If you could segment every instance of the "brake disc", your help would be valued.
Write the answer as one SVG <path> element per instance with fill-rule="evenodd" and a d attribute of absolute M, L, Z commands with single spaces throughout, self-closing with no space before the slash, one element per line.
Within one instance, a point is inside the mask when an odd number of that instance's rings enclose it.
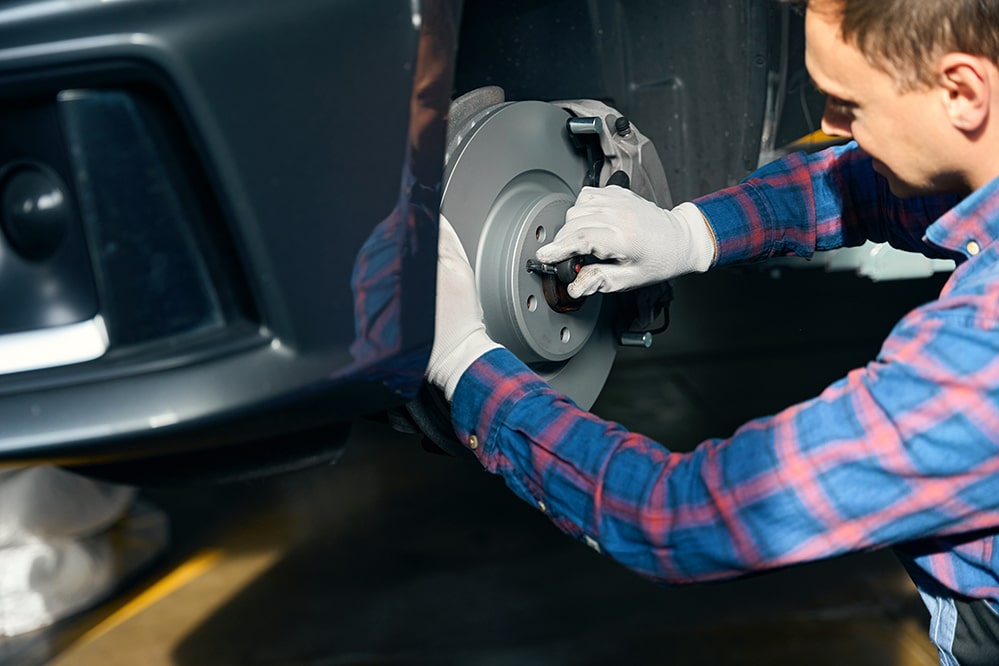
<path fill-rule="evenodd" d="M 550 384 L 586 410 L 593 405 L 608 376 L 616 354 L 617 342 L 614 333 L 614 300 L 597 295 L 589 297 L 577 312 L 558 313 L 546 303 L 540 277 L 526 271 L 526 263 L 544 243 L 550 242 L 564 223 L 565 212 L 572 206 L 591 166 L 584 155 L 576 152 L 565 125 L 571 114 L 556 105 L 534 101 L 504 103 L 493 87 L 462 96 L 452 108 L 441 211 L 455 229 L 474 268 L 487 331 L 492 338 L 509 349 Z"/>

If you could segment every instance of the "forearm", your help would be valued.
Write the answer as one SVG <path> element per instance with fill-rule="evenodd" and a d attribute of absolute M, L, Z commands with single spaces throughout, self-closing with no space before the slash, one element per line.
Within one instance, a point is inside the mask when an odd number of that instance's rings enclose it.
<path fill-rule="evenodd" d="M 856 371 L 813 400 L 744 426 L 731 439 L 706 441 L 691 454 L 675 454 L 654 441 L 581 411 L 546 385 L 504 349 L 481 357 L 460 380 L 452 407 L 456 430 L 487 470 L 502 475 L 515 494 L 542 510 L 561 530 L 597 548 L 637 572 L 665 584 L 712 580 L 930 537 L 995 527 L 999 498 L 990 498 L 988 506 L 964 501 L 940 502 L 999 477 L 989 459 L 956 474 L 951 452 L 956 448 L 944 427 L 923 432 L 926 415 L 906 412 L 908 395 L 922 391 L 921 369 L 905 361 Z M 934 417 L 947 424 L 963 408 L 956 396 L 943 391 L 934 397 Z M 908 335 L 896 345 L 901 355 L 914 354 L 916 349 Z M 965 390 L 957 376 L 951 384 L 958 395 Z"/>
<path fill-rule="evenodd" d="M 502 475 L 510 488 L 525 501 L 543 511 L 554 524 L 568 534 L 600 550 L 636 572 L 662 583 L 681 583 L 729 578 L 783 564 L 786 552 L 769 552 L 739 541 L 735 504 L 725 502 L 723 482 L 710 473 L 718 443 L 707 443 L 691 454 L 676 454 L 648 438 L 576 408 L 503 350 L 480 359 L 460 381 L 452 407 L 456 431 L 465 442 L 474 442 L 474 453 L 488 471 Z M 759 459 L 746 439 L 739 454 L 752 456 L 761 468 L 774 461 Z"/>
<path fill-rule="evenodd" d="M 922 253 L 930 257 L 951 258 L 949 254 L 923 240 L 925 228 L 957 203 L 955 196 L 936 196 L 899 199 L 891 193 L 886 179 L 874 171 L 871 159 L 854 145 L 828 149 L 812 155 L 793 154 L 757 170 L 738 185 L 695 200 L 705 217 L 716 239 L 717 251 L 715 267 L 790 255 L 810 258 L 815 252 L 860 245 L 866 241 L 887 242 L 898 248 Z"/>

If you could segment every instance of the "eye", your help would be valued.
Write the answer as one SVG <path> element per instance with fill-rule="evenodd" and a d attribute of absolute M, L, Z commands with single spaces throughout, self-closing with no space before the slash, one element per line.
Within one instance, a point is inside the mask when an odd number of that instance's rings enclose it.
<path fill-rule="evenodd" d="M 857 107 L 856 103 L 847 101 L 831 95 L 827 95 L 827 103 L 831 111 L 838 114 L 848 115 L 852 114 Z"/>

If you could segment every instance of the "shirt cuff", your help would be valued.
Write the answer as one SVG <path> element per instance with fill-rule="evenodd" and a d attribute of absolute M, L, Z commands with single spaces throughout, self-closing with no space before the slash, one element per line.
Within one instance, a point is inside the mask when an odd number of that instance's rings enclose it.
<path fill-rule="evenodd" d="M 772 249 L 772 239 L 766 230 L 760 211 L 766 210 L 766 203 L 761 194 L 750 184 L 741 184 L 692 201 L 701 211 L 714 237 L 716 248 L 716 256 L 713 266 L 718 267 L 754 261 L 766 258 Z"/>
<path fill-rule="evenodd" d="M 463 375 L 457 386 L 452 403 L 452 420 L 457 436 L 473 453 L 488 472 L 501 475 L 515 494 L 544 513 L 561 530 L 599 551 L 598 512 L 594 492 L 613 446 L 600 446 L 596 433 L 579 438 L 563 437 L 556 441 L 546 439 L 545 420 L 537 418 L 537 409 L 551 415 L 555 402 L 574 408 L 568 399 L 555 393 L 551 387 L 506 349 L 501 348 L 487 353 L 475 361 Z M 557 469 L 562 463 L 580 473 L 586 478 L 573 478 L 573 483 L 565 483 L 566 469 Z M 580 413 L 562 414 L 577 423 L 584 421 Z M 576 450 L 555 452 L 553 448 L 566 444 Z M 605 426 L 594 419 L 593 425 L 604 434 Z M 571 462 L 562 461 L 559 455 L 571 456 Z"/>
<path fill-rule="evenodd" d="M 460 441 L 473 452 L 487 470 L 497 472 L 500 461 L 497 449 L 498 431 L 511 409 L 528 394 L 548 388 L 546 384 L 520 360 L 505 348 L 499 348 L 488 352 L 477 359 L 462 376 L 456 387 L 451 404 L 453 424 Z"/>

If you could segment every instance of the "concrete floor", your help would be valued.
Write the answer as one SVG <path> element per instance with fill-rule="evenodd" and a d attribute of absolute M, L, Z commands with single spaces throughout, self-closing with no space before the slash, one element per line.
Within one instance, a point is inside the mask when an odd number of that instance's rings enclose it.
<path fill-rule="evenodd" d="M 889 552 L 852 556 L 726 583 L 675 588 L 658 588 L 556 531 L 538 511 L 514 498 L 499 479 L 484 473 L 472 459 L 427 455 L 416 440 L 375 424 L 360 424 L 340 462 L 333 466 L 239 485 L 150 491 L 144 494 L 169 512 L 175 540 L 161 563 L 102 606 L 30 639 L 3 664 L 49 663 L 60 666 L 175 665 L 545 664 L 796 665 L 840 664 L 902 666 L 939 663 L 924 633 L 927 617 L 908 578 Z M 777 279 L 765 272 L 725 272 L 679 285 L 673 326 L 652 351 L 622 353 L 595 411 L 684 451 L 707 436 L 724 436 L 745 419 L 765 414 L 809 396 L 876 352 L 879 341 L 899 314 L 938 291 L 940 281 L 875 285 L 847 276 L 826 276 L 806 271 Z"/>

